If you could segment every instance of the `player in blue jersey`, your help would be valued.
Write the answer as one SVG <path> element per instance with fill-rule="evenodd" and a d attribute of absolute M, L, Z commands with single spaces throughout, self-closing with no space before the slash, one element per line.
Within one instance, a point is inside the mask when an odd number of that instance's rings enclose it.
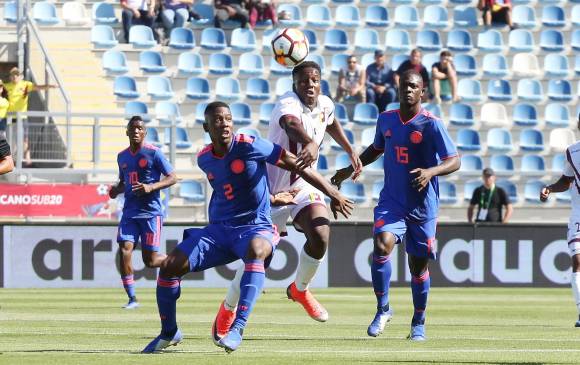
<path fill-rule="evenodd" d="M 383 331 L 393 312 L 389 305 L 389 286 L 391 274 L 390 256 L 395 244 L 399 243 L 406 237 L 405 247 L 409 257 L 408 262 L 412 278 L 411 284 L 414 308 L 409 339 L 417 341 L 425 340 L 425 312 L 430 284 L 428 265 L 428 260 L 436 258 L 435 236 L 439 197 L 437 176 L 447 175 L 459 169 L 460 162 L 456 149 L 441 120 L 435 117 L 421 107 L 421 101 L 424 91 L 424 87 L 421 75 L 414 71 L 408 71 L 402 75 L 399 93 L 400 109 L 381 113 L 377 122 L 374 142 L 359 156 L 364 165 L 371 163 L 384 153 L 384 186 L 381 192 L 378 204 L 374 211 L 374 228 L 373 233 L 374 247 L 371 268 L 373 286 L 377 300 L 377 312 L 367 331 L 369 336 L 377 337 Z M 337 171 L 331 180 L 338 186 L 353 173 L 352 166 Z"/>
<path fill-rule="evenodd" d="M 171 165 L 163 155 L 160 149 L 144 142 L 148 130 L 140 116 L 134 116 L 128 121 L 126 133 L 129 139 L 130 146 L 118 154 L 117 159 L 119 170 L 119 182 L 109 190 L 109 196 L 113 199 L 123 192 L 125 197 L 122 217 L 118 230 L 117 241 L 120 248 L 120 267 L 122 282 L 129 299 L 124 308 L 133 309 L 139 306 L 135 293 L 135 289 L 132 262 L 132 253 L 136 244 L 141 243 L 143 261 L 147 267 L 158 267 L 167 255 L 159 253 L 159 248 L 163 213 L 159 191 L 176 183 L 177 177 Z"/>
<path fill-rule="evenodd" d="M 304 165 L 301 161 L 278 145 L 261 138 L 233 133 L 233 122 L 229 106 L 222 102 L 212 102 L 206 107 L 204 130 L 209 133 L 212 142 L 198 154 L 198 165 L 205 174 L 213 190 L 209 206 L 209 225 L 200 229 L 189 229 L 185 231 L 183 240 L 162 263 L 157 284 L 157 300 L 161 321 L 161 333 L 144 348 L 143 353 L 153 353 L 180 342 L 182 337 L 176 322 L 176 302 L 180 295 L 180 278 L 188 272 L 204 270 L 240 259 L 244 261 L 245 267 L 240 286 L 240 295 L 235 320 L 228 333 L 218 343 L 229 352 L 236 350 L 241 343 L 243 331 L 253 306 L 262 290 L 266 268 L 271 260 L 273 251 L 280 237 L 271 221 L 270 194 L 267 179 L 266 163 L 295 172 L 331 198 L 331 209 L 336 217 L 339 212 L 348 218 L 353 207 L 352 202 L 346 199 L 318 173 L 308 168 L 301 171 L 298 166 Z"/>

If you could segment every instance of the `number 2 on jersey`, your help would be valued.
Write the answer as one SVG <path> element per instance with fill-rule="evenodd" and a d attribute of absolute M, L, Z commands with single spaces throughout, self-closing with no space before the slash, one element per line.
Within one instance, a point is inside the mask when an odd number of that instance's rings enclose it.
<path fill-rule="evenodd" d="M 409 162 L 408 147 L 398 146 L 394 146 L 396 153 L 397 162 L 404 164 L 408 164 Z"/>
<path fill-rule="evenodd" d="M 227 200 L 231 200 L 234 199 L 233 188 L 233 187 L 230 183 L 223 185 L 224 190 L 224 194 Z"/>

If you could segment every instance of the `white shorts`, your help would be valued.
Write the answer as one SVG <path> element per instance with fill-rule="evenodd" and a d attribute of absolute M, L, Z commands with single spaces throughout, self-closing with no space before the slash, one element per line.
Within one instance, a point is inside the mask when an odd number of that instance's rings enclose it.
<path fill-rule="evenodd" d="M 291 217 L 293 221 L 301 210 L 308 206 L 318 204 L 326 206 L 323 193 L 317 189 L 311 186 L 303 186 L 301 189 L 293 199 L 294 203 L 289 205 L 273 207 L 271 212 L 273 224 L 277 226 L 279 234 L 286 237 L 287 233 L 286 225 L 289 217 Z M 295 223 L 293 222 L 297 230 L 302 231 L 300 227 Z"/>
<path fill-rule="evenodd" d="M 567 239 L 569 251 L 571 256 L 573 256 L 580 253 L 580 217 L 570 217 L 568 225 L 568 230 Z"/>

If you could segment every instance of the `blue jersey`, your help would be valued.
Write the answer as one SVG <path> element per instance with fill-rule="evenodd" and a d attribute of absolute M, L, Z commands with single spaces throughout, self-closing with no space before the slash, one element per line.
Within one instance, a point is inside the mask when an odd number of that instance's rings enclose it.
<path fill-rule="evenodd" d="M 426 188 L 419 192 L 412 186 L 411 182 L 415 176 L 409 172 L 417 168 L 429 168 L 439 165 L 441 161 L 457 155 L 457 151 L 441 120 L 421 108 L 419 113 L 406 122 L 401 119 L 399 109 L 381 113 L 378 119 L 373 145 L 375 149 L 384 151 L 384 186 L 380 194 L 378 206 L 387 208 L 396 214 L 414 221 L 424 221 L 437 217 L 439 200 L 438 177 L 433 177 Z"/>
<path fill-rule="evenodd" d="M 226 155 L 222 157 L 214 156 L 212 143 L 205 147 L 198 155 L 198 165 L 205 174 L 213 190 L 209 207 L 209 223 L 224 223 L 232 225 L 258 224 L 262 223 L 271 224 L 270 203 L 270 194 L 267 179 L 266 163 L 277 164 L 283 150 L 280 146 L 258 137 L 239 134 L 233 136 L 232 142 Z"/>
<path fill-rule="evenodd" d="M 132 191 L 132 184 L 139 182 L 145 184 L 151 184 L 160 181 L 161 174 L 166 175 L 170 174 L 173 170 L 173 168 L 157 147 L 145 143 L 139 150 L 134 153 L 128 148 L 119 153 L 117 159 L 119 170 L 119 179 L 125 183 L 125 200 L 123 210 L 123 218 L 149 218 L 163 215 L 162 208 L 162 204 L 159 190 L 140 196 L 135 195 Z"/>

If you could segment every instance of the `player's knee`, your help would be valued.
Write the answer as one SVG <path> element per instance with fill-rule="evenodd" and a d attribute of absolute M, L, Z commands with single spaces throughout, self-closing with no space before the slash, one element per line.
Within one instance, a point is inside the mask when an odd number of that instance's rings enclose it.
<path fill-rule="evenodd" d="M 374 253 L 381 256 L 387 256 L 391 254 L 394 248 L 396 242 L 394 236 L 391 234 L 382 234 L 375 237 L 373 244 L 374 244 Z"/>
<path fill-rule="evenodd" d="M 181 276 L 181 266 L 178 262 L 177 258 L 173 255 L 169 255 L 163 260 L 159 266 L 160 269 L 159 274 L 160 276 L 165 278 L 172 277 Z"/>
<path fill-rule="evenodd" d="M 329 243 L 330 233 L 330 229 L 328 225 L 320 225 L 313 228 L 307 237 L 309 242 L 314 246 L 326 250 Z"/>
<path fill-rule="evenodd" d="M 254 240 L 249 246 L 247 254 L 247 258 L 253 260 L 264 260 L 270 255 L 271 251 L 271 247 L 270 243 L 264 240 Z"/>

